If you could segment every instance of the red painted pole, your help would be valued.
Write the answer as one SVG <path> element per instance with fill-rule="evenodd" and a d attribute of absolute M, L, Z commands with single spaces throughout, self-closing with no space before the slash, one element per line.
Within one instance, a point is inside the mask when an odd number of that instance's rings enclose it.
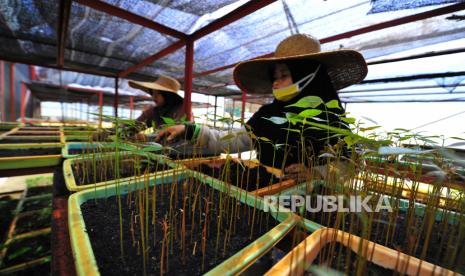
<path fill-rule="evenodd" d="M 5 90 L 4 83 L 4 61 L 0 61 L 0 104 L 1 120 L 4 121 L 6 120 L 5 111 L 5 101 L 4 88 Z"/>
<path fill-rule="evenodd" d="M 32 81 L 36 80 L 37 78 L 35 67 L 33 65 L 29 65 L 30 79 Z"/>
<path fill-rule="evenodd" d="M 21 82 L 21 99 L 20 112 L 21 122 L 25 123 L 25 102 L 26 86 L 24 82 Z"/>
<path fill-rule="evenodd" d="M 14 70 L 15 66 L 14 67 L 15 63 L 11 63 L 9 64 L 10 74 L 10 116 L 10 121 L 14 122 L 16 118 L 15 113 L 15 102 L 14 104 L 15 96 L 15 74 Z"/>
<path fill-rule="evenodd" d="M 134 97 L 132 96 L 130 96 L 130 119 L 134 118 L 133 117 L 134 103 Z"/>
<path fill-rule="evenodd" d="M 193 73 L 194 51 L 194 41 L 190 40 L 189 40 L 187 41 L 186 42 L 186 50 L 185 67 L 185 71 L 184 92 L 185 92 L 184 99 L 184 108 L 187 118 L 188 121 L 192 121 L 192 104 L 191 99 L 192 87 Z"/>

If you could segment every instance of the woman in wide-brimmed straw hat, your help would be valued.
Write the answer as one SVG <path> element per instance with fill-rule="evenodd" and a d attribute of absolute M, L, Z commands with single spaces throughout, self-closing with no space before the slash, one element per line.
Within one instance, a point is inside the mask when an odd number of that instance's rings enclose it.
<path fill-rule="evenodd" d="M 142 90 L 152 95 L 153 100 L 156 105 L 145 110 L 143 112 L 136 120 L 136 121 L 144 123 L 148 127 L 152 127 L 156 128 L 164 124 L 163 117 L 171 118 L 178 121 L 185 115 L 183 107 L 183 98 L 178 94 L 180 87 L 179 82 L 175 79 L 161 74 L 154 82 L 147 82 L 129 81 L 129 85 L 134 88 Z"/>
<path fill-rule="evenodd" d="M 250 94 L 273 94 L 275 98 L 273 102 L 261 107 L 246 124 L 255 135 L 240 134 L 229 140 L 221 139 L 226 133 L 203 126 L 188 124 L 171 127 L 160 132 L 158 137 L 168 136 L 168 140 L 184 133 L 198 144 L 207 146 L 212 150 L 219 152 L 226 149 L 239 151 L 248 150 L 253 146 L 257 151 L 257 156 L 262 164 L 280 168 L 285 168 L 291 165 L 305 162 L 300 155 L 299 147 L 302 135 L 305 139 L 306 154 L 316 156 L 327 144 L 333 144 L 338 141 L 334 134 L 324 130 L 308 128 L 301 134 L 288 130 L 288 124 L 280 125 L 267 119 L 274 117 L 286 118 L 286 114 L 291 113 L 300 114 L 304 109 L 291 105 L 306 96 L 317 96 L 325 102 L 335 100 L 340 101 L 336 91 L 363 80 L 367 73 L 367 67 L 363 56 L 358 52 L 351 50 L 342 50 L 322 52 L 319 41 L 311 36 L 303 34 L 297 34 L 287 38 L 279 44 L 272 58 L 263 58 L 242 62 L 235 67 L 234 74 L 235 82 L 241 89 Z M 341 119 L 345 111 L 341 108 L 325 112 L 317 116 L 320 121 L 339 128 L 346 128 Z M 254 141 L 251 136 L 268 138 Z M 285 144 L 278 149 L 271 144 Z M 302 126 L 298 124 L 292 127 L 301 130 Z"/>

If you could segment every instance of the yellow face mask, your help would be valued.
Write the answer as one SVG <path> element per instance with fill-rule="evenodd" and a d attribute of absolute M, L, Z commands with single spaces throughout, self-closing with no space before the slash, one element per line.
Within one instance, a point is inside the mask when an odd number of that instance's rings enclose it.
<path fill-rule="evenodd" d="M 313 80 L 317 73 L 320 67 L 320 65 L 319 64 L 315 71 L 304 77 L 300 80 L 286 87 L 277 89 L 273 89 L 273 94 L 276 99 L 280 101 L 288 101 L 295 97 L 297 95 Z"/>

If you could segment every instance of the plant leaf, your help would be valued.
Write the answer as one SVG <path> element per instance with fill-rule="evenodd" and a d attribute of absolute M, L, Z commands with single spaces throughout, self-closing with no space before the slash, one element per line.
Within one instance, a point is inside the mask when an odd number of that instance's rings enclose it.
<path fill-rule="evenodd" d="M 373 127 L 361 128 L 360 127 L 360 131 L 365 132 L 363 131 L 368 131 L 376 129 L 382 127 L 380 126 L 371 126 Z"/>
<path fill-rule="evenodd" d="M 145 147 L 141 150 L 144 152 L 159 151 L 163 149 L 163 146 L 161 145 L 152 145 Z"/>
<path fill-rule="evenodd" d="M 330 108 L 341 109 L 340 105 L 339 107 L 339 101 L 334 99 L 335 100 L 332 100 L 328 102 L 325 104 L 327 108 Z"/>
<path fill-rule="evenodd" d="M 317 116 L 322 113 L 322 111 L 317 109 L 307 109 L 297 114 L 300 116 L 304 118 L 311 118 L 315 116 Z"/>
<path fill-rule="evenodd" d="M 295 103 L 287 106 L 285 107 L 291 107 L 310 108 L 315 108 L 319 106 L 319 105 L 323 103 L 323 101 L 320 97 L 316 96 L 307 96 L 302 98 Z"/>
<path fill-rule="evenodd" d="M 288 119 L 280 117 L 276 117 L 275 116 L 268 118 L 264 117 L 262 118 L 268 120 L 274 123 L 275 124 L 283 124 L 288 122 Z"/>
<path fill-rule="evenodd" d="M 341 119 L 342 121 L 347 123 L 350 124 L 355 124 L 356 120 L 355 118 L 349 117 L 341 117 Z"/>
<path fill-rule="evenodd" d="M 168 125 L 172 125 L 176 124 L 176 121 L 174 119 L 167 117 L 161 116 L 162 120 L 163 118 L 164 123 Z"/>

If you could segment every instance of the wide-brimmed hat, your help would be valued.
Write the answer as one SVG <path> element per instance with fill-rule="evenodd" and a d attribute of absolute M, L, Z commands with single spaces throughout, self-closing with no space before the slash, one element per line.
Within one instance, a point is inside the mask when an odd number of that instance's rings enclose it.
<path fill-rule="evenodd" d="M 274 53 L 274 57 L 257 59 L 242 62 L 237 65 L 234 70 L 234 79 L 237 85 L 244 91 L 251 94 L 270 94 L 272 91 L 272 80 L 270 75 L 276 63 L 282 63 L 288 60 L 293 60 L 300 59 L 319 62 L 323 64 L 332 82 L 333 87 L 338 90 L 362 81 L 367 74 L 367 66 L 364 58 L 359 52 L 352 50 L 339 50 L 322 52 L 320 44 L 318 40 L 310 35 L 302 34 L 297 34 L 289 37 L 280 42 Z"/>
<path fill-rule="evenodd" d="M 180 97 L 182 97 L 177 93 L 180 89 L 181 85 L 180 84 L 177 80 L 173 78 L 168 76 L 160 75 L 154 82 L 150 82 L 130 81 L 128 82 L 131 87 L 138 89 L 140 89 L 150 94 L 151 94 L 153 90 L 165 92 L 169 92 L 174 93 Z"/>

